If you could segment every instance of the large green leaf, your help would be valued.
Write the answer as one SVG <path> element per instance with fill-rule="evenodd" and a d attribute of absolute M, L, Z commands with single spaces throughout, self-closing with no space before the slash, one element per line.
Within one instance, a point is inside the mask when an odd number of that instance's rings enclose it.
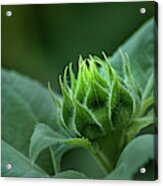
<path fill-rule="evenodd" d="M 30 138 L 33 132 L 35 126 L 37 122 L 44 122 L 50 125 L 54 130 L 60 130 L 57 125 L 56 111 L 55 105 L 52 102 L 48 91 L 41 85 L 37 82 L 11 71 L 2 70 L 2 139 L 8 144 L 18 151 L 20 153 L 27 157 L 28 157 L 28 153 Z M 49 150 L 45 150 L 40 156 L 38 160 L 38 164 L 49 172 L 49 173 L 53 173 L 53 170 L 51 156 Z M 4 159 L 7 155 L 2 157 L 2 162 L 6 160 Z M 46 162 L 41 160 L 46 159 Z M 3 170 L 1 175 L 4 175 Z"/>
<path fill-rule="evenodd" d="M 128 180 L 133 179 L 134 174 L 136 174 L 136 173 L 141 167 L 142 166 L 150 160 L 153 160 L 155 155 L 154 152 L 154 140 L 155 140 L 153 135 L 144 135 L 140 136 L 131 141 L 126 147 L 121 154 L 116 167 L 115 170 L 105 177 L 105 179 L 113 180 L 115 179 L 117 180 L 130 179 Z"/>
<path fill-rule="evenodd" d="M 34 164 L 32 165 L 27 157 L 26 157 L 21 153 L 13 147 L 6 143 L 7 142 L 2 141 L 1 145 L 2 153 L 2 166 L 1 164 L 2 170 L 2 176 L 7 177 L 48 177 L 47 173 L 46 173 L 40 168 L 36 165 Z M 12 168 L 8 170 L 6 166 L 9 163 L 11 163 Z"/>
<path fill-rule="evenodd" d="M 87 139 L 81 138 L 72 138 L 68 136 L 64 136 L 57 132 L 51 129 L 49 126 L 42 123 L 38 123 L 36 127 L 32 136 L 30 145 L 29 150 L 29 154 L 32 161 L 33 162 L 36 160 L 40 152 L 44 150 L 46 148 L 59 143 L 60 144 L 64 144 L 74 146 L 89 148 L 91 144 L 90 143 Z M 57 149 L 56 148 L 54 151 L 56 154 L 55 150 L 57 151 Z"/>
<path fill-rule="evenodd" d="M 52 128 L 57 129 L 58 129 L 58 126 L 56 122 L 56 109 L 54 104 L 53 104 L 49 95 L 49 91 L 38 82 L 25 76 L 19 74 L 13 71 L 8 71 L 3 69 L 2 72 L 2 89 L 4 85 L 9 86 L 12 90 L 12 92 L 16 92 L 17 95 L 21 97 L 21 99 L 28 103 L 25 104 L 29 106 L 31 111 L 36 117 L 39 122 L 45 122 L 45 123 L 50 125 Z"/>
<path fill-rule="evenodd" d="M 31 141 L 29 149 L 29 156 L 32 161 L 33 162 L 34 162 L 40 153 L 42 151 L 48 147 L 52 146 L 54 144 L 60 143 L 65 140 L 66 140 L 66 137 L 63 136 L 59 133 L 51 129 L 48 125 L 41 123 L 37 123 L 36 127 L 35 128 L 33 135 L 32 133 Z"/>
<path fill-rule="evenodd" d="M 114 68 L 118 71 L 121 76 L 123 72 L 122 62 L 122 58 L 120 53 L 119 50 L 120 48 L 123 52 L 127 52 L 129 56 L 131 65 L 131 71 L 133 75 L 133 76 L 142 89 L 144 90 L 151 74 L 154 73 L 154 51 L 155 35 L 154 37 L 155 29 L 155 23 L 153 19 L 151 19 L 148 21 L 138 30 L 123 44 L 121 45 L 110 59 L 111 62 Z"/>

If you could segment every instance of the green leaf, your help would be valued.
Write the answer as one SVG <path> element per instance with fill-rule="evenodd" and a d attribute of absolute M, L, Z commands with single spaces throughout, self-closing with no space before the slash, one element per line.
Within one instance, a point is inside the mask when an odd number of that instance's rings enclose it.
<path fill-rule="evenodd" d="M 127 135 L 127 140 L 130 140 L 137 135 L 140 131 L 146 127 L 148 127 L 150 125 L 154 124 L 154 121 L 155 119 L 153 110 L 151 110 L 146 117 L 140 118 L 135 119 L 128 128 L 127 130 L 126 137 Z"/>
<path fill-rule="evenodd" d="M 95 117 L 101 125 L 103 125 L 104 128 L 109 128 L 109 121 L 108 110 L 109 94 L 101 85 L 96 82 L 92 82 L 92 83 L 86 98 L 86 104 L 87 108 L 89 108 Z"/>
<path fill-rule="evenodd" d="M 86 105 L 89 109 L 93 110 L 100 109 L 102 107 L 106 107 L 108 99 L 109 99 L 109 95 L 108 93 L 101 85 L 96 82 L 92 82 L 90 89 L 86 98 Z"/>
<path fill-rule="evenodd" d="M 143 116 L 148 109 L 150 107 L 153 105 L 154 105 L 154 98 L 152 97 L 151 97 L 147 98 L 147 99 L 143 101 L 141 111 L 141 112 Z"/>
<path fill-rule="evenodd" d="M 2 140 L 1 146 L 2 154 L 2 162 L 1 166 L 2 174 L 3 177 L 40 177 L 48 177 L 47 173 L 44 172 L 41 168 L 34 164 L 32 165 L 29 159 L 20 152 L 13 147 L 11 146 L 7 143 Z M 10 168 L 12 169 L 7 169 L 6 164 L 10 163 L 12 167 Z"/>
<path fill-rule="evenodd" d="M 74 106 L 72 100 L 70 96 L 70 94 L 68 90 L 65 89 L 67 88 L 63 86 L 61 79 L 60 80 L 60 84 L 62 89 L 63 99 L 62 114 L 64 121 L 64 122 L 67 126 L 68 129 L 73 131 L 73 114 Z"/>
<path fill-rule="evenodd" d="M 88 89 L 88 85 L 83 75 L 83 71 L 84 71 L 83 65 L 85 62 L 81 57 L 79 58 L 78 71 L 77 82 L 78 82 L 76 86 L 75 92 L 75 96 L 77 100 L 79 100 L 80 103 L 83 103 L 84 99 L 85 96 Z"/>
<path fill-rule="evenodd" d="M 29 155 L 31 159 L 32 162 L 36 162 L 35 161 L 40 153 L 45 149 L 54 145 L 59 144 L 60 144 L 61 147 L 63 143 L 64 144 L 69 145 L 74 147 L 75 146 L 79 147 L 90 148 L 90 143 L 87 139 L 81 138 L 73 138 L 61 135 L 61 134 L 51 129 L 49 126 L 42 123 L 38 123 L 35 128 L 34 132 L 31 138 L 31 141 L 29 149 Z M 51 148 L 51 151 L 55 151 L 53 152 L 56 154 L 58 150 L 58 149 Z"/>
<path fill-rule="evenodd" d="M 74 93 L 75 91 L 77 82 L 76 81 L 75 76 L 72 70 L 72 63 L 70 63 L 69 66 L 69 71 L 71 83 L 71 88 Z"/>
<path fill-rule="evenodd" d="M 28 157 L 28 153 L 30 138 L 33 132 L 35 126 L 37 122 L 44 122 L 50 125 L 50 127 L 59 132 L 60 128 L 56 122 L 57 121 L 56 108 L 50 97 L 49 93 L 50 92 L 37 82 L 32 80 L 13 71 L 2 70 L 2 139 L 7 143 L 14 148 L 19 152 Z M 39 158 L 37 162 L 41 167 L 45 169 L 48 173 L 53 174 L 53 170 L 51 156 L 48 150 L 42 153 Z M 46 162 L 41 160 L 46 159 Z M 2 159 L 2 162 L 6 160 Z M 2 157 L 5 158 L 5 156 Z"/>
<path fill-rule="evenodd" d="M 117 80 L 115 80 L 115 82 L 113 85 L 109 101 L 109 113 L 110 119 L 112 123 L 113 126 L 119 128 L 120 126 L 127 125 L 130 121 L 132 117 L 133 111 L 133 104 L 134 102 L 131 95 L 129 93 L 125 88 L 121 86 Z"/>
<path fill-rule="evenodd" d="M 53 128 L 58 130 L 58 124 L 56 123 L 56 119 L 57 117 L 55 113 L 56 113 L 56 108 L 54 104 L 53 104 L 49 95 L 49 91 L 38 82 L 23 75 L 20 75 L 20 74 L 13 71 L 8 71 L 3 69 L 2 72 L 2 87 L 3 89 L 3 85 L 8 86 L 12 89 L 12 92 L 16 92 L 16 94 L 22 98 L 25 102 L 27 102 L 31 110 L 31 112 L 33 112 L 37 118 L 37 120 L 41 122 L 45 122 L 51 126 Z M 58 95 L 55 96 L 61 99 Z M 46 105 L 45 103 L 46 101 Z"/>
<path fill-rule="evenodd" d="M 131 71 L 133 75 L 134 78 L 143 90 L 147 83 L 150 76 L 150 75 L 154 73 L 154 41 L 155 43 L 154 32 L 155 24 L 153 19 L 151 19 L 148 21 L 140 28 L 123 44 L 117 50 L 114 54 L 109 60 L 111 61 L 112 65 L 116 70 L 122 77 L 123 70 L 123 66 L 121 56 L 119 50 L 120 48 L 123 52 L 127 52 L 130 58 L 131 66 Z"/>
<path fill-rule="evenodd" d="M 134 174 L 146 163 L 150 160 L 153 160 L 154 158 L 154 140 L 155 140 L 153 135 L 143 135 L 141 136 L 140 136 L 131 141 L 122 152 L 119 159 L 117 164 L 115 170 L 113 171 L 105 177 L 105 179 L 114 180 L 114 179 L 119 180 L 128 180 L 133 179 Z"/>
<path fill-rule="evenodd" d="M 139 104 L 140 100 L 139 98 L 141 97 L 141 93 L 139 87 L 137 83 L 133 77 L 131 70 L 129 57 L 127 53 L 124 53 L 124 54 L 121 52 L 123 63 L 123 70 L 125 86 L 127 87 L 129 91 L 133 96 L 135 98 L 136 104 Z"/>
<path fill-rule="evenodd" d="M 67 179 L 87 179 L 89 178 L 82 173 L 72 170 L 68 170 L 68 171 L 61 172 L 55 175 L 54 178 Z"/>
<path fill-rule="evenodd" d="M 33 163 L 36 159 L 40 153 L 41 152 L 48 147 L 55 144 L 60 143 L 66 139 L 66 137 L 61 135 L 61 134 L 51 129 L 49 126 L 42 123 L 37 123 L 37 124 L 31 138 L 31 141 L 29 149 L 29 156 Z"/>
<path fill-rule="evenodd" d="M 154 78 L 153 73 L 152 73 L 148 80 L 144 90 L 142 99 L 144 100 L 148 98 L 150 95 L 151 97 L 151 95 L 153 91 L 153 86 Z"/>
<path fill-rule="evenodd" d="M 87 59 L 89 63 L 89 71 L 90 69 L 91 79 L 97 80 L 95 81 L 99 83 L 97 84 L 100 84 L 102 87 L 107 88 L 109 87 L 107 82 L 104 78 L 100 73 L 100 71 L 97 66 L 96 63 L 97 62 L 96 58 L 94 59 L 90 54 L 90 59 Z"/>
<path fill-rule="evenodd" d="M 80 134 L 85 137 L 89 139 L 90 140 L 96 139 L 98 137 L 104 134 L 103 128 L 102 126 L 96 119 L 90 111 L 76 100 L 74 98 L 75 106 L 75 121 L 76 127 Z M 83 119 L 84 117 L 84 121 Z"/>

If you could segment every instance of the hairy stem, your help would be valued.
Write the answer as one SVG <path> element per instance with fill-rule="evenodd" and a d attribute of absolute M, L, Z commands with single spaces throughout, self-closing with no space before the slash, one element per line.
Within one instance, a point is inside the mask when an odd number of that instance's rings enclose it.
<path fill-rule="evenodd" d="M 100 153 L 94 153 L 93 155 L 101 168 L 105 174 L 106 174 L 112 171 L 113 167 L 113 166 L 110 162 L 108 165 L 108 162 L 102 157 Z"/>
<path fill-rule="evenodd" d="M 111 132 L 109 133 L 105 136 L 97 140 L 93 144 L 94 148 L 92 149 L 95 149 L 91 151 L 92 155 L 95 157 L 96 161 L 97 161 L 104 172 L 105 173 L 110 173 L 114 168 L 116 164 L 122 149 L 124 145 L 124 138 L 123 131 L 117 131 L 115 132 Z"/>

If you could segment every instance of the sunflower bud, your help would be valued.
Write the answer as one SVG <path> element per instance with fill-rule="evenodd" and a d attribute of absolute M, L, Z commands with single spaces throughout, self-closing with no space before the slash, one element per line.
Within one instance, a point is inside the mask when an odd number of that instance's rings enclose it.
<path fill-rule="evenodd" d="M 112 67 L 105 54 L 103 53 L 105 61 L 99 58 L 100 57 L 90 55 L 88 59 L 84 59 L 80 56 L 78 64 L 78 70 L 76 78 L 72 68 L 72 64 L 69 64 L 65 69 L 62 78 L 60 75 L 59 80 L 63 97 L 63 101 L 59 107 L 61 121 L 66 131 L 72 136 L 88 139 L 91 143 L 98 155 L 98 159 L 102 160 L 104 164 L 108 166 L 108 170 L 113 168 L 122 149 L 126 145 L 130 139 L 140 131 L 142 125 L 136 119 L 141 116 L 141 93 L 131 74 L 129 63 L 129 59 L 127 55 L 122 54 L 123 70 L 124 77 L 120 77 L 113 67 Z"/>
<path fill-rule="evenodd" d="M 132 96 L 128 88 L 125 84 L 116 73 L 107 59 L 104 63 L 100 58 L 90 56 L 90 59 L 83 60 L 81 56 L 79 60 L 77 79 L 72 70 L 72 64 L 65 68 L 63 78 L 63 82 L 60 76 L 60 83 L 62 91 L 63 97 L 62 113 L 64 122 L 67 127 L 71 130 L 84 137 L 89 139 L 91 141 L 96 139 L 107 134 L 108 131 L 116 130 L 117 128 L 121 128 L 128 125 L 131 121 L 133 115 L 134 109 L 134 101 Z M 106 75 L 104 77 L 101 72 L 102 72 Z"/>

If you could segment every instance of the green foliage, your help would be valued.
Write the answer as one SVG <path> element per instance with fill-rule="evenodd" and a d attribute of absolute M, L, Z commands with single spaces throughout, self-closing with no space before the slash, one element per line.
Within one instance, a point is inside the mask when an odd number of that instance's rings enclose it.
<path fill-rule="evenodd" d="M 2 170 L 3 176 L 8 177 L 45 177 L 49 177 L 47 173 L 35 164 L 32 165 L 30 162 L 30 160 L 19 151 L 12 146 L 11 146 L 7 143 L 2 140 L 1 146 L 2 152 Z M 6 165 L 9 163 L 11 163 L 11 170 L 7 170 Z"/>
<path fill-rule="evenodd" d="M 110 61 L 111 63 L 118 73 L 122 76 L 123 70 L 123 66 L 121 62 L 121 56 L 119 52 L 118 52 L 120 48 L 122 51 L 126 51 L 128 55 L 130 58 L 130 63 L 132 71 L 132 74 L 135 80 L 138 84 L 142 90 L 144 90 L 148 83 L 147 83 L 154 72 L 154 56 L 155 58 L 154 50 L 155 44 L 154 46 L 155 41 L 155 37 L 154 35 L 156 27 L 155 23 L 152 18 L 151 20 L 150 18 L 143 26 L 139 28 L 139 30 L 134 33 L 132 37 L 129 38 L 123 45 L 119 47 L 112 57 L 111 56 Z M 147 32 L 149 33 L 151 34 L 147 34 Z"/>
<path fill-rule="evenodd" d="M 41 152 L 48 147 L 50 147 L 50 151 L 53 151 L 50 153 L 54 153 L 51 155 L 53 156 L 52 161 L 53 159 L 53 165 L 55 169 L 55 172 L 58 172 L 60 168 L 56 165 L 59 163 L 60 163 L 57 157 L 59 155 L 62 153 L 61 149 L 65 150 L 64 149 L 64 145 L 63 148 L 60 144 L 65 144 L 71 146 L 76 146 L 80 147 L 89 148 L 90 146 L 90 144 L 88 140 L 83 138 L 73 138 L 69 136 L 63 135 L 62 135 L 58 132 L 55 131 L 47 125 L 42 123 L 37 123 L 33 134 L 31 140 L 31 142 L 29 150 L 29 156 L 33 164 L 35 162 L 38 157 L 38 156 L 40 153 Z M 56 146 L 58 143 L 59 145 L 60 146 Z M 54 144 L 55 146 L 53 146 Z"/>
<path fill-rule="evenodd" d="M 28 158 L 29 150 L 30 139 L 37 121 L 44 122 L 53 128 L 54 130 L 59 131 L 59 126 L 56 122 L 56 107 L 51 101 L 48 90 L 47 90 L 41 85 L 39 83 L 17 73 L 10 71 L 2 70 L 2 128 L 2 140 L 6 143 L 2 147 L 2 152 L 6 144 L 10 146 L 23 155 Z M 37 163 L 49 173 L 53 175 L 53 168 L 49 150 L 45 150 L 40 157 Z M 12 160 L 12 155 L 10 160 L 7 159 L 7 155 L 4 155 L 3 161 L 14 161 L 14 159 Z M 7 168 L 3 167 L 2 173 Z M 46 159 L 46 161 L 42 161 L 42 159 Z"/>
<path fill-rule="evenodd" d="M 138 137 L 131 141 L 127 147 L 125 148 L 121 154 L 116 166 L 115 170 L 104 178 L 107 179 L 112 179 L 110 180 L 119 179 L 124 180 L 129 179 L 129 180 L 133 178 L 134 174 L 140 169 L 142 165 L 152 159 L 154 159 L 154 145 L 153 147 L 154 136 L 152 135 L 144 135 L 139 137 Z M 139 156 L 139 157 L 136 156 L 140 155 Z"/>
<path fill-rule="evenodd" d="M 143 164 L 154 158 L 152 151 L 154 139 L 152 135 L 143 135 L 140 137 L 136 137 L 142 129 L 155 123 L 155 115 L 153 107 L 155 102 L 152 89 L 153 85 L 153 37 L 153 32 L 147 36 L 146 31 L 153 28 L 153 20 L 150 20 L 121 47 L 123 51 L 127 51 L 128 54 L 117 51 L 109 61 L 103 52 L 104 59 L 90 55 L 89 58 L 83 59 L 80 55 L 78 66 L 78 71 L 77 76 L 73 73 L 72 64 L 69 64 L 65 69 L 63 75 L 59 77 L 60 86 L 62 91 L 62 98 L 56 95 L 49 86 L 50 93 L 38 83 L 14 72 L 2 71 L 2 141 L 2 176 L 43 177 L 47 177 L 52 176 L 56 178 L 88 178 L 84 174 L 71 170 L 62 172 L 60 167 L 62 156 L 67 150 L 79 147 L 85 148 L 97 161 L 105 174 L 107 179 L 133 179 L 134 175 Z M 6 170 L 5 166 L 8 161 L 14 164 L 13 170 Z M 147 43 L 150 47 L 148 51 L 140 45 L 142 38 L 146 47 Z M 143 69 L 147 69 L 147 73 L 141 73 Z M 137 64 L 141 64 L 140 68 Z M 130 171 L 126 172 L 130 167 Z M 134 162 L 133 166 L 130 165 Z"/>

